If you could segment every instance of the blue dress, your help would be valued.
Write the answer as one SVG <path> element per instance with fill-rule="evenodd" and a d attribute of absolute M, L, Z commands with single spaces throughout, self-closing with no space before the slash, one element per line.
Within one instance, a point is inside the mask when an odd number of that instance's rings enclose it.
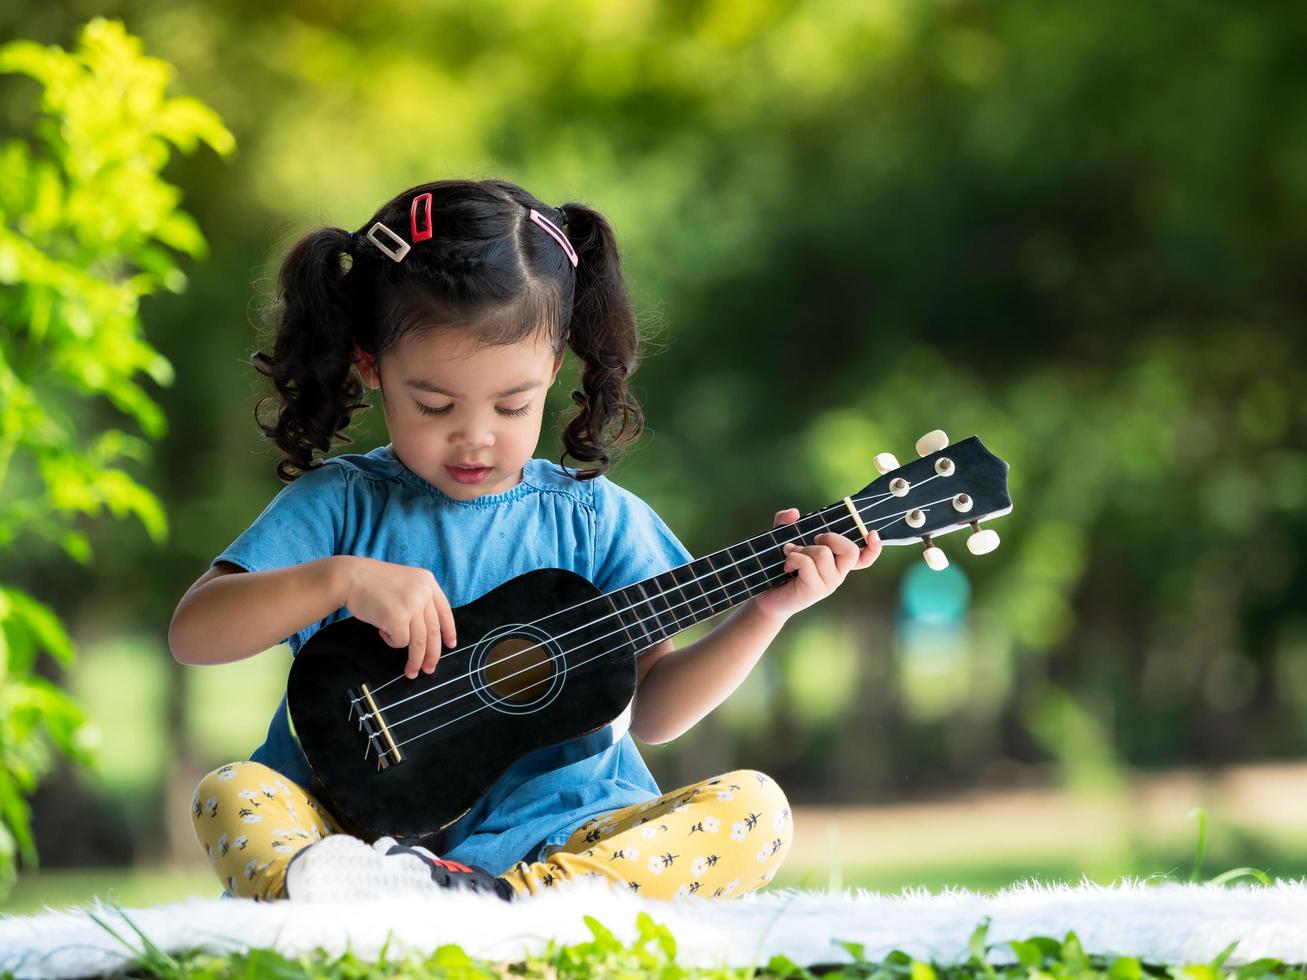
<path fill-rule="evenodd" d="M 646 502 L 602 476 L 588 481 L 573 480 L 560 465 L 536 458 L 525 464 L 523 482 L 505 491 L 467 501 L 453 499 L 411 471 L 384 446 L 365 454 L 341 454 L 285 486 L 247 530 L 216 558 L 253 572 L 286 567 L 333 555 L 354 555 L 430 569 L 452 607 L 463 606 L 513 577 L 538 568 L 555 567 L 577 572 L 606 594 L 689 561 L 692 556 Z M 447 829 L 442 856 L 502 873 L 520 860 L 539 861 L 591 817 L 661 795 L 628 730 L 631 705 L 607 727 L 576 740 L 536 750 L 516 762 L 457 823 Z M 250 756 L 305 788 L 311 779 L 310 767 L 290 728 L 284 693 L 262 745 Z M 343 607 L 285 639 L 294 654 L 321 627 L 350 615 Z"/>

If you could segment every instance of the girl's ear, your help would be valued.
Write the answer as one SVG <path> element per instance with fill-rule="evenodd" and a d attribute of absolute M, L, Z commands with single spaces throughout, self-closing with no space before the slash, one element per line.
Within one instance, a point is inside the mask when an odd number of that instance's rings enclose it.
<path fill-rule="evenodd" d="M 375 358 L 355 345 L 353 359 L 365 384 L 371 388 L 377 388 L 381 384 Z"/>

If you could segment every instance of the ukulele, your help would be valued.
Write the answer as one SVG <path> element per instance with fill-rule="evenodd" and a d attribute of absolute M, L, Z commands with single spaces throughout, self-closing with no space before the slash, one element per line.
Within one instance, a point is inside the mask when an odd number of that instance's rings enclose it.
<path fill-rule="evenodd" d="M 785 542 L 808 545 L 819 532 L 837 532 L 860 544 L 873 527 L 885 545 L 924 544 L 924 559 L 933 570 L 949 564 L 934 537 L 970 526 L 969 551 L 981 555 L 998 547 L 998 535 L 978 522 L 1010 513 L 1006 463 L 989 453 L 976 436 L 953 444 L 937 429 L 917 442 L 920 458 L 902 466 L 887 452 L 874 458 L 880 477 L 857 493 L 785 525 L 767 529 L 736 544 L 607 594 L 573 571 L 541 568 L 518 576 L 453 611 L 460 645 L 442 653 L 436 672 L 409 680 L 403 672 L 409 652 L 385 644 L 375 627 L 351 616 L 321 628 L 303 645 L 289 672 L 287 696 L 293 726 L 314 774 L 309 789 L 347 831 L 368 841 L 384 835 L 438 844 L 441 832 L 460 818 L 514 762 L 538 748 L 575 739 L 608 726 L 629 707 L 636 689 L 636 657 L 656 644 L 796 576 L 783 570 Z"/>

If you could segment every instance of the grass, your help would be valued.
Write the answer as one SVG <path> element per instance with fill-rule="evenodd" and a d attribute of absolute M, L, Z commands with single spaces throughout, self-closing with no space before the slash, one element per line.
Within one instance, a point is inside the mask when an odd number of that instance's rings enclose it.
<path fill-rule="evenodd" d="M 223 890 L 210 869 L 205 866 L 171 869 L 150 867 L 129 869 L 61 870 L 20 875 L 14 890 L 0 905 L 0 913 L 29 915 L 44 911 L 47 907 L 57 909 L 90 903 L 96 896 L 107 904 L 131 907 L 158 905 L 193 897 L 216 898 Z"/>
<path fill-rule="evenodd" d="M 135 951 L 144 950 L 128 975 L 173 980 L 221 980 L 262 977 L 295 980 L 324 977 L 355 980 L 401 976 L 413 980 L 432 978 L 522 977 L 543 980 L 588 980 L 611 977 L 668 980 L 685 977 L 743 980 L 747 978 L 909 980 L 1137 980 L 1156 977 L 1176 980 L 1253 980 L 1264 977 L 1304 980 L 1304 967 L 1267 958 L 1232 969 L 1225 966 L 1238 943 L 1231 944 L 1211 962 L 1173 965 L 1147 963 L 1130 956 L 1106 957 L 1087 953 L 1073 931 L 1060 938 L 1034 936 L 1026 940 L 987 944 L 988 919 L 981 921 L 970 938 L 968 958 L 957 964 L 918 960 L 898 950 L 878 960 L 868 960 L 860 944 L 832 941 L 846 953 L 845 962 L 805 967 L 781 955 L 750 967 L 693 968 L 677 963 L 677 943 L 670 930 L 642 911 L 637 918 L 638 935 L 627 945 L 591 916 L 583 917 L 593 939 L 573 944 L 550 943 L 542 954 L 511 964 L 472 959 L 457 945 L 444 945 L 428 956 L 391 957 L 385 949 L 375 962 L 362 960 L 350 953 L 341 956 L 307 955 L 291 958 L 265 949 L 218 957 L 197 951 L 173 956 L 155 946 L 137 930 L 134 943 L 101 921 L 101 925 Z"/>
<path fill-rule="evenodd" d="M 584 917 L 593 938 L 573 945 L 551 942 L 541 954 L 513 964 L 474 959 L 456 945 L 443 945 L 430 954 L 395 956 L 384 949 L 374 962 L 349 953 L 335 957 L 324 952 L 288 957 L 266 948 L 218 956 L 198 950 L 170 953 L 155 946 L 119 908 L 128 928 L 91 916 L 131 952 L 133 964 L 122 976 L 179 980 L 233 980 L 244 978 L 367 980 L 400 976 L 412 980 L 443 978 L 519 977 L 546 980 L 597 980 L 601 978 L 709 978 L 715 980 L 758 978 L 908 980 L 1252 980 L 1263 977 L 1307 980 L 1304 966 L 1267 958 L 1235 968 L 1225 966 L 1237 943 L 1208 963 L 1150 964 L 1129 956 L 1103 957 L 1086 951 L 1073 931 L 1061 937 L 1033 936 L 1023 941 L 987 944 L 988 919 L 979 923 L 971 938 L 967 960 L 956 963 L 928 962 L 897 951 L 880 959 L 868 960 L 862 947 L 832 938 L 832 963 L 804 967 L 780 955 L 748 967 L 704 969 L 679 964 L 675 936 L 646 913 L 639 913 L 637 938 L 625 944 L 593 917 Z M 139 875 L 115 893 L 120 900 L 138 893 L 157 903 L 169 892 L 214 896 L 207 870 L 202 877 Z M 1025 876 L 1051 881 L 1076 879 L 1069 865 L 1035 874 L 1026 866 L 1018 876 L 1010 865 L 978 863 L 969 868 L 964 878 L 978 891 L 989 878 L 1004 886 Z M 1172 880 L 1200 880 L 1208 845 L 1206 814 L 1197 811 L 1197 842 L 1185 861 L 1174 862 L 1187 870 L 1156 876 Z M 1268 884 L 1271 879 L 1259 869 L 1235 868 L 1206 880 L 1225 881 L 1248 875 Z M 875 888 L 875 874 L 863 874 L 849 873 L 849 883 Z M 94 878 L 70 875 L 66 884 L 73 891 L 85 888 Z M 930 886 L 930 875 L 920 875 L 911 884 Z M 883 890 L 896 891 L 906 883 L 900 877 Z M 59 889 L 46 887 L 44 897 L 50 904 Z M 846 962 L 836 962 L 835 947 L 844 950 Z M 957 873 L 941 884 L 960 885 Z"/>

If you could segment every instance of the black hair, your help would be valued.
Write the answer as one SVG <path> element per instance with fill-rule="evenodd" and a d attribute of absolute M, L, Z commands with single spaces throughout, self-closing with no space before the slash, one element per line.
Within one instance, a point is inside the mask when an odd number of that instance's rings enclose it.
<path fill-rule="evenodd" d="M 509 180 L 439 180 L 408 189 L 381 207 L 357 232 L 327 226 L 304 235 L 290 249 L 279 269 L 276 296 L 267 313 L 272 354 L 257 351 L 250 357 L 257 371 L 271 380 L 276 393 L 261 398 L 255 408 L 256 423 L 281 454 L 276 473 L 286 484 L 319 465 L 334 443 L 351 443 L 345 433 L 355 413 L 368 407 L 354 358 L 355 346 L 379 360 L 409 333 L 449 327 L 470 330 L 482 344 L 510 344 L 544 329 L 554 355 L 569 345 L 581 362 L 580 388 L 570 392 L 577 409 L 562 431 L 563 456 L 598 465 L 569 473 L 578 480 L 594 478 L 607 470 L 611 455 L 634 442 L 644 430 L 643 412 L 626 385 L 639 360 L 639 337 L 612 228 L 600 213 L 576 201 L 552 209 Z M 401 262 L 394 261 L 365 236 L 378 221 L 411 246 Z M 410 242 L 414 199 L 431 193 L 431 238 Z M 575 269 L 561 244 L 529 217 L 532 208 L 560 227 L 580 260 Z M 270 398 L 277 403 L 276 420 L 264 423 L 260 410 Z M 425 201 L 419 202 L 417 231 L 426 230 Z M 392 248 L 402 247 L 383 233 L 378 234 Z"/>

